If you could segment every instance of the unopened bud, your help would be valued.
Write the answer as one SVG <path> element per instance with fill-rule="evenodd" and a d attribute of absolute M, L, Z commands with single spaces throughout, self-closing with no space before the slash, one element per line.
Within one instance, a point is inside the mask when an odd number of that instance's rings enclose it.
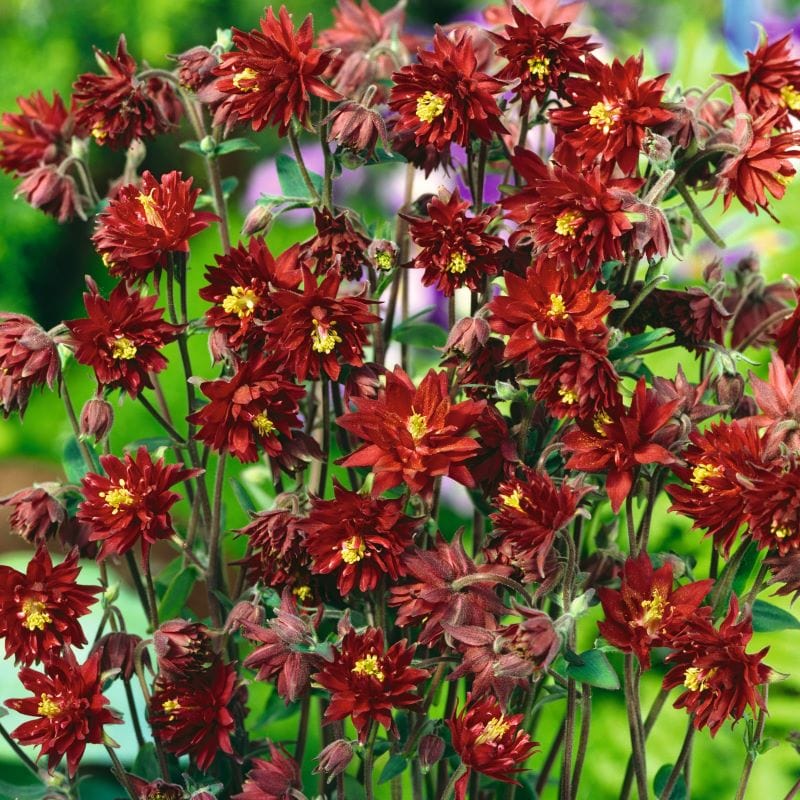
<path fill-rule="evenodd" d="M 352 745 L 347 741 L 343 739 L 338 739 L 327 746 L 321 751 L 317 757 L 318 765 L 314 771 L 316 773 L 324 773 L 329 781 L 343 772 L 347 768 L 351 761 L 354 753 Z"/>
<path fill-rule="evenodd" d="M 249 237 L 261 232 L 267 231 L 270 227 L 274 218 L 270 209 L 266 206 L 260 204 L 253 207 L 248 213 L 244 221 L 242 229 L 242 235 Z"/>
<path fill-rule="evenodd" d="M 207 155 L 212 154 L 216 150 L 217 144 L 213 137 L 209 135 L 207 135 L 200 141 L 199 145 L 202 152 Z"/>
<path fill-rule="evenodd" d="M 111 429 L 114 421 L 114 414 L 112 405 L 102 398 L 96 397 L 88 400 L 81 411 L 80 420 L 80 432 L 83 437 L 93 438 L 95 442 L 99 442 L 107 436 Z"/>
<path fill-rule="evenodd" d="M 456 351 L 467 357 L 472 355 L 487 343 L 490 333 L 490 325 L 483 317 L 467 317 L 458 321 L 454 326 L 448 337 L 445 347 L 445 352 Z"/>
<path fill-rule="evenodd" d="M 745 384 L 744 379 L 739 373 L 733 374 L 726 373 L 719 376 L 716 381 L 715 386 L 716 394 L 718 403 L 727 407 L 735 411 L 738 407 L 744 395 Z"/>
<path fill-rule="evenodd" d="M 445 743 L 441 737 L 433 734 L 429 734 L 422 737 L 419 744 L 419 757 L 420 765 L 424 773 L 427 773 L 429 769 L 441 759 L 444 753 Z"/>

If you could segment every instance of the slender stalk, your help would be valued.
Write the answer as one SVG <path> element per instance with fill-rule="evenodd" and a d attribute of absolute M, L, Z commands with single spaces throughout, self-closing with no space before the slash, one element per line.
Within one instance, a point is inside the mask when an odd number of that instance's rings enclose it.
<path fill-rule="evenodd" d="M 312 181 L 309 173 L 305 164 L 296 134 L 290 124 L 288 131 L 288 137 L 291 147 L 302 178 L 310 197 L 313 199 L 315 205 L 319 205 L 322 201 L 318 191 Z"/>
<path fill-rule="evenodd" d="M 650 708 L 644 723 L 644 738 L 646 743 L 647 738 L 652 730 L 659 715 L 665 704 L 668 694 L 666 690 L 660 689 Z M 632 785 L 633 777 L 633 757 L 631 756 L 628 760 L 622 788 L 620 795 L 620 800 L 627 800 Z"/>
<path fill-rule="evenodd" d="M 148 556 L 145 560 L 144 564 L 145 568 L 145 582 L 150 610 L 150 621 L 154 632 L 159 626 L 158 606 L 153 581 L 149 555 Z"/>
<path fill-rule="evenodd" d="M 759 712 L 754 735 L 753 740 L 747 751 L 743 769 L 735 796 L 735 800 L 744 800 L 747 788 L 755 760 L 758 754 L 758 748 L 762 738 L 766 720 L 766 711 L 768 692 L 768 686 L 766 683 L 763 688 L 764 703 Z"/>
<path fill-rule="evenodd" d="M 117 779 L 128 795 L 132 800 L 136 800 L 139 796 L 130 781 L 122 764 L 111 746 L 106 745 L 106 749 L 112 761 L 113 766 L 112 771 Z"/>
<path fill-rule="evenodd" d="M 215 592 L 222 590 L 221 549 L 221 516 L 226 458 L 223 452 L 219 458 L 216 473 L 209 539 L 209 559 L 206 579 L 208 600 L 212 618 L 216 627 L 221 627 L 223 622 L 221 604 Z"/>
<path fill-rule="evenodd" d="M 133 583 L 146 616 L 149 622 L 152 622 L 153 616 L 150 607 L 150 603 L 147 591 L 142 581 L 141 575 L 133 553 L 129 550 L 125 555 L 131 577 Z"/>
<path fill-rule="evenodd" d="M 23 763 L 37 778 L 40 777 L 40 772 L 35 762 L 31 759 L 11 736 L 1 722 L 0 724 L 0 735 Z"/>
<path fill-rule="evenodd" d="M 150 402 L 143 393 L 139 393 L 138 399 L 142 405 L 158 423 L 170 436 L 177 445 L 185 446 L 186 442 L 177 430 L 162 415 Z"/>
<path fill-rule="evenodd" d="M 142 732 L 138 714 L 135 703 L 130 681 L 124 680 L 124 687 L 136 738 L 139 748 L 143 748 L 145 741 Z"/>
<path fill-rule="evenodd" d="M 422 770 L 418 758 L 411 761 L 412 800 L 424 800 L 424 788 Z"/>
<path fill-rule="evenodd" d="M 690 718 L 687 729 L 678 758 L 659 796 L 660 800 L 670 800 L 670 797 L 691 752 L 693 738 L 695 731 L 692 718 Z"/>
<path fill-rule="evenodd" d="M 80 427 L 64 376 L 60 373 L 59 380 L 59 386 L 60 392 L 72 429 L 77 441 L 78 446 L 87 467 L 91 472 L 95 467 L 94 461 L 88 448 L 80 433 Z"/>
<path fill-rule="evenodd" d="M 745 597 L 742 602 L 742 615 L 744 612 L 746 607 L 751 607 L 760 592 L 764 587 L 764 585 L 769 573 L 769 569 L 767 565 L 762 563 L 756 578 L 751 588 Z"/>
<path fill-rule="evenodd" d="M 633 495 L 632 490 L 627 497 L 625 502 L 626 512 L 626 520 L 628 539 L 630 557 L 635 558 L 638 554 L 638 546 L 635 529 L 633 511 Z"/>
<path fill-rule="evenodd" d="M 588 745 L 591 722 L 591 687 L 584 682 L 581 686 L 581 725 L 578 748 L 576 756 L 574 769 L 571 782 L 572 787 L 571 800 L 576 800 L 582 772 L 586 756 Z"/>
<path fill-rule="evenodd" d="M 639 681 L 632 655 L 626 653 L 624 661 L 625 695 L 632 749 L 634 776 L 635 774 L 639 800 L 648 800 L 648 790 L 643 732 L 641 726 L 641 718 L 639 708 Z"/>
<path fill-rule="evenodd" d="M 328 137 L 330 127 L 330 123 L 320 124 L 320 141 L 324 162 L 323 191 L 322 201 L 324 206 L 332 211 L 333 208 L 332 192 L 333 190 L 333 162 Z M 327 117 L 329 109 L 329 103 L 325 100 L 323 108 L 323 118 Z"/>
<path fill-rule="evenodd" d="M 301 704 L 299 725 L 294 757 L 295 762 L 302 767 L 303 760 L 307 739 L 310 716 L 310 709 L 311 697 L 309 691 L 302 699 Z"/>
<path fill-rule="evenodd" d="M 797 782 L 793 785 L 787 794 L 784 800 L 792 800 L 800 794 L 800 778 L 798 778 Z"/>
<path fill-rule="evenodd" d="M 576 682 L 572 677 L 567 680 L 567 709 L 565 718 L 564 737 L 564 745 L 562 757 L 562 766 L 560 788 L 560 794 L 561 800 L 569 800 L 572 796 L 572 763 L 574 739 L 574 733 L 576 710 L 576 699 L 577 695 Z"/>
<path fill-rule="evenodd" d="M 773 327 L 784 321 L 789 315 L 790 311 L 787 309 L 781 309 L 768 317 L 764 320 L 751 331 L 739 345 L 737 349 L 741 352 L 743 352 L 763 335 L 768 332 L 772 331 Z"/>
<path fill-rule="evenodd" d="M 212 193 L 214 200 L 215 210 L 220 219 L 219 224 L 220 239 L 226 254 L 230 252 L 231 246 L 226 205 L 225 201 L 219 164 L 218 159 L 210 156 L 205 157 L 207 171 L 211 185 Z"/>
<path fill-rule="evenodd" d="M 329 468 L 330 456 L 331 430 L 330 405 L 330 389 L 328 376 L 322 372 L 321 381 L 322 405 L 322 440 L 321 447 L 323 454 L 323 460 L 321 464 L 317 493 L 320 498 L 324 498 Z"/>
<path fill-rule="evenodd" d="M 725 250 L 726 244 L 705 217 L 689 191 L 683 181 L 679 180 L 674 184 L 677 190 L 683 199 L 692 214 L 694 220 L 716 247 Z"/>
<path fill-rule="evenodd" d="M 374 766 L 374 748 L 378 731 L 378 725 L 375 721 L 371 722 L 365 749 L 363 765 L 364 769 L 364 778 L 365 800 L 374 800 L 373 776 Z"/>
<path fill-rule="evenodd" d="M 709 596 L 710 603 L 713 609 L 717 612 L 719 606 L 727 599 L 732 587 L 737 573 L 750 542 L 745 541 L 739 547 L 726 564 L 719 578 L 715 584 Z"/>
<path fill-rule="evenodd" d="M 465 765 L 460 764 L 451 776 L 448 782 L 438 800 L 449 800 L 454 796 L 456 783 L 465 773 L 467 769 Z"/>
<path fill-rule="evenodd" d="M 549 780 L 549 776 L 556 759 L 562 743 L 565 731 L 566 717 L 562 722 L 549 750 L 541 769 L 535 788 L 537 797 L 541 796 Z"/>

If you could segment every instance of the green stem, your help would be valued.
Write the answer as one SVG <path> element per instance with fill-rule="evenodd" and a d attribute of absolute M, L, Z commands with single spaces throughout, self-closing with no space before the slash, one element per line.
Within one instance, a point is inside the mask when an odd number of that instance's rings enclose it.
<path fill-rule="evenodd" d="M 310 716 L 310 711 L 311 695 L 308 691 L 302 699 L 301 704 L 299 725 L 294 757 L 295 762 L 302 767 L 303 760 L 307 738 Z"/>
<path fill-rule="evenodd" d="M 126 697 L 130 712 L 132 722 L 137 743 L 140 749 L 144 746 L 145 742 L 142 732 L 138 714 L 135 703 L 130 682 L 126 679 L 123 680 Z"/>
<path fill-rule="evenodd" d="M 112 747 L 106 744 L 106 749 L 111 758 L 113 766 L 112 771 L 117 779 L 128 795 L 132 800 L 136 800 L 139 796 L 130 781 L 123 766 L 122 765 Z"/>
<path fill-rule="evenodd" d="M 451 776 L 440 797 L 439 800 L 449 800 L 454 796 L 456 783 L 466 773 L 467 768 L 464 764 L 460 764 Z"/>
<path fill-rule="evenodd" d="M 644 724 L 644 741 L 646 741 L 655 724 L 668 696 L 668 692 L 664 689 L 660 689 L 651 706 Z M 620 800 L 626 800 L 628 799 L 633 780 L 633 757 L 631 756 L 628 760 L 622 788 L 620 795 Z"/>
<path fill-rule="evenodd" d="M 671 794 L 690 755 L 695 731 L 692 718 L 690 717 L 686 732 L 678 758 L 659 796 L 660 800 L 670 800 Z"/>
<path fill-rule="evenodd" d="M 16 741 L 11 736 L 1 722 L 0 725 L 0 735 L 6 742 L 27 768 L 39 779 L 40 773 L 39 769 L 35 763 L 22 749 Z"/>
<path fill-rule="evenodd" d="M 157 630 L 159 626 L 158 606 L 155 592 L 150 563 L 149 553 L 144 563 L 145 569 L 145 582 L 150 610 L 150 619 L 153 631 Z"/>
<path fill-rule="evenodd" d="M 591 687 L 584 682 L 581 686 L 581 725 L 578 748 L 575 760 L 575 764 L 571 782 L 571 800 L 576 800 L 584 763 L 587 751 L 591 722 Z"/>
<path fill-rule="evenodd" d="M 737 789 L 735 800 L 744 800 L 749 781 L 754 763 L 758 753 L 758 749 L 762 738 L 766 720 L 766 709 L 768 693 L 768 686 L 766 683 L 763 688 L 764 703 L 759 712 L 753 739 L 748 748 L 743 769 Z"/>
<path fill-rule="evenodd" d="M 315 205 L 320 205 L 322 200 L 317 190 L 312 181 L 309 173 L 305 164 L 296 134 L 291 124 L 288 129 L 288 138 L 300 173 L 307 190 Z"/>
<path fill-rule="evenodd" d="M 635 668 L 633 655 L 626 653 L 624 661 L 625 696 L 631 740 L 634 772 L 636 779 L 639 800 L 648 800 L 648 790 L 646 764 L 646 758 L 643 733 L 639 708 L 639 681 L 638 674 Z"/>
<path fill-rule="evenodd" d="M 704 232 L 716 247 L 722 249 L 726 249 L 726 244 L 705 217 L 686 186 L 682 180 L 675 183 L 675 187 L 685 202 L 691 213 L 695 222 Z"/>
<path fill-rule="evenodd" d="M 330 389 L 328 376 L 323 372 L 321 376 L 322 410 L 322 440 L 321 447 L 323 454 L 323 459 L 321 466 L 317 493 L 320 498 L 324 498 L 329 468 L 330 456 L 331 430 L 330 405 Z"/>
<path fill-rule="evenodd" d="M 221 517 L 226 456 L 223 452 L 219 458 L 215 479 L 213 505 L 211 515 L 211 523 L 209 537 L 209 552 L 208 569 L 206 578 L 208 598 L 212 619 L 216 627 L 221 627 L 223 622 L 221 605 L 216 593 L 222 589 L 223 584 L 221 570 Z"/>
<path fill-rule="evenodd" d="M 379 726 L 375 721 L 371 721 L 367 742 L 365 746 L 363 766 L 364 766 L 364 778 L 365 800 L 374 800 L 373 776 L 374 766 L 374 748 L 377 736 Z"/>

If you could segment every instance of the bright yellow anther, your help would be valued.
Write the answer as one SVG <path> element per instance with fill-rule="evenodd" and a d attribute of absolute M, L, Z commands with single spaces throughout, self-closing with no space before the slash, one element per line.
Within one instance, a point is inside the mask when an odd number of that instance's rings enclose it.
<path fill-rule="evenodd" d="M 252 289 L 239 286 L 232 286 L 230 290 L 230 294 L 225 297 L 222 302 L 222 306 L 224 311 L 229 314 L 234 314 L 241 319 L 252 316 L 260 299 Z"/>
<path fill-rule="evenodd" d="M 262 412 L 253 418 L 251 423 L 260 436 L 267 436 L 272 434 L 275 430 L 275 425 L 269 418 L 265 412 Z"/>
<path fill-rule="evenodd" d="M 608 135 L 615 125 L 619 118 L 620 108 L 608 102 L 598 101 L 587 112 L 589 119 L 589 124 L 601 131 L 604 135 Z"/>
<path fill-rule="evenodd" d="M 700 464 L 693 468 L 691 481 L 702 493 L 706 494 L 712 491 L 712 487 L 704 482 L 709 478 L 719 478 L 723 473 L 722 468 L 718 466 L 707 464 Z"/>
<path fill-rule="evenodd" d="M 556 217 L 555 224 L 555 231 L 558 235 L 573 238 L 575 238 L 578 229 L 583 222 L 583 216 L 579 211 L 573 210 L 565 210 Z"/>
<path fill-rule="evenodd" d="M 551 60 L 549 57 L 541 56 L 535 56 L 527 60 L 528 68 L 531 74 L 539 78 L 544 78 L 550 74 L 550 66 Z"/>
<path fill-rule="evenodd" d="M 257 83 L 245 86 L 242 84 L 246 81 L 256 81 L 257 77 L 256 71 L 249 67 L 246 67 L 245 69 L 235 74 L 232 80 L 233 86 L 241 92 L 250 92 L 255 91 L 259 88 Z"/>
<path fill-rule="evenodd" d="M 566 319 L 568 316 L 566 312 L 566 307 L 562 294 L 551 293 L 549 297 L 550 301 L 550 307 L 546 313 L 548 317 L 554 318 Z"/>
<path fill-rule="evenodd" d="M 312 319 L 313 330 L 311 334 L 312 340 L 312 348 L 315 352 L 323 354 L 330 354 L 334 349 L 337 343 L 343 341 L 335 330 L 336 322 L 330 322 L 323 326 L 317 319 Z"/>
<path fill-rule="evenodd" d="M 45 716 L 51 719 L 61 713 L 61 706 L 56 702 L 52 696 L 45 693 L 40 694 L 40 701 L 37 708 L 37 713 L 42 716 Z"/>
<path fill-rule="evenodd" d="M 521 511 L 521 506 L 522 494 L 518 488 L 516 488 L 509 494 L 501 494 L 500 498 L 505 506 Z"/>
<path fill-rule="evenodd" d="M 445 100 L 441 97 L 430 91 L 426 91 L 422 96 L 418 98 L 416 106 L 416 116 L 423 122 L 431 123 L 434 119 L 443 114 L 446 106 Z"/>
<path fill-rule="evenodd" d="M 800 91 L 797 91 L 794 86 L 790 84 L 781 88 L 780 93 L 780 105 L 792 111 L 800 111 Z"/>
<path fill-rule="evenodd" d="M 148 194 L 140 193 L 137 198 L 142 206 L 147 224 L 164 229 L 165 227 L 162 217 L 156 207 L 156 202 L 152 196 L 155 189 L 151 189 Z"/>
<path fill-rule="evenodd" d="M 357 660 L 351 671 L 357 674 L 371 676 L 375 678 L 380 682 L 384 682 L 385 675 L 381 668 L 376 654 L 371 654 L 361 659 Z"/>
<path fill-rule="evenodd" d="M 163 702 L 162 707 L 163 711 L 167 713 L 169 721 L 173 721 L 176 716 L 174 712 L 178 711 L 181 707 L 179 701 L 175 699 L 171 699 Z"/>
<path fill-rule="evenodd" d="M 111 354 L 114 359 L 121 360 L 130 360 L 136 357 L 137 351 L 136 345 L 128 337 L 119 337 L 112 342 L 111 347 Z"/>
<path fill-rule="evenodd" d="M 135 499 L 133 495 L 126 487 L 124 479 L 119 479 L 118 488 L 113 488 L 106 492 L 100 492 L 99 495 L 113 510 L 112 514 L 117 514 L 124 507 L 128 507 L 134 504 Z"/>
<path fill-rule="evenodd" d="M 512 725 L 502 716 L 490 719 L 488 723 L 484 726 L 483 730 L 475 740 L 475 744 L 482 744 L 495 741 L 507 733 Z"/>
<path fill-rule="evenodd" d="M 353 564 L 358 562 L 363 559 L 366 553 L 366 547 L 362 538 L 354 536 L 342 543 L 340 552 L 342 560 L 348 564 Z"/>
<path fill-rule="evenodd" d="M 562 402 L 566 405 L 573 405 L 578 401 L 579 397 L 577 390 L 562 386 L 557 390 Z"/>
<path fill-rule="evenodd" d="M 452 273 L 461 274 L 467 269 L 468 263 L 466 255 L 464 252 L 455 252 L 451 254 L 447 267 L 447 271 Z"/>
<path fill-rule="evenodd" d="M 29 598 L 24 601 L 22 606 L 23 622 L 23 626 L 31 631 L 36 630 L 44 630 L 47 625 L 52 622 L 52 618 L 46 610 L 46 605 L 40 601 L 33 598 Z"/>
<path fill-rule="evenodd" d="M 427 432 L 427 418 L 422 414 L 415 412 L 409 418 L 407 422 L 407 429 L 415 442 L 421 439 Z"/>

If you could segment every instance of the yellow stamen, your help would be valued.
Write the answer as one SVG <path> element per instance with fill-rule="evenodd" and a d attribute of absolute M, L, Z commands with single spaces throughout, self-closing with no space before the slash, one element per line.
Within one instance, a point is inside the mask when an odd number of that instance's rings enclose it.
<path fill-rule="evenodd" d="M 551 59 L 545 56 L 537 56 L 527 59 L 528 68 L 531 74 L 541 79 L 549 75 Z"/>
<path fill-rule="evenodd" d="M 422 96 L 417 99 L 416 110 L 416 115 L 421 121 L 430 123 L 436 118 L 444 113 L 446 103 L 444 99 L 430 91 L 426 91 Z"/>
<path fill-rule="evenodd" d="M 302 586 L 297 586 L 292 589 L 292 593 L 302 602 L 309 600 L 312 596 L 312 592 L 309 586 L 305 585 L 300 585 Z"/>
<path fill-rule="evenodd" d="M 162 707 L 163 711 L 167 713 L 169 721 L 173 721 L 176 716 L 174 712 L 178 711 L 181 707 L 179 701 L 175 699 L 171 699 L 163 702 Z"/>
<path fill-rule="evenodd" d="M 122 507 L 128 507 L 134 504 L 135 499 L 132 493 L 126 488 L 124 479 L 119 479 L 119 488 L 113 488 L 106 492 L 100 492 L 99 494 L 113 510 L 112 514 L 117 514 Z"/>
<path fill-rule="evenodd" d="M 315 352 L 325 354 L 330 354 L 334 349 L 337 343 L 343 341 L 335 329 L 336 322 L 330 322 L 324 326 L 316 319 L 312 319 L 312 323 L 314 327 L 311 334 L 312 340 L 312 348 Z"/>
<path fill-rule="evenodd" d="M 111 258 L 109 253 L 103 253 L 101 257 L 102 262 L 106 269 L 110 270 L 114 265 L 114 263 Z"/>
<path fill-rule="evenodd" d="M 245 69 L 235 74 L 232 80 L 233 86 L 241 92 L 250 92 L 258 90 L 258 84 L 244 86 L 242 85 L 244 81 L 256 81 L 257 77 L 256 71 L 249 67 L 246 67 Z"/>
<path fill-rule="evenodd" d="M 381 669 L 378 660 L 377 654 L 371 654 L 357 661 L 352 669 L 352 672 L 361 675 L 365 675 L 374 677 L 380 682 L 384 682 L 385 674 Z"/>
<path fill-rule="evenodd" d="M 353 564 L 358 562 L 363 559 L 366 553 L 366 547 L 362 538 L 354 536 L 342 543 L 340 552 L 342 560 L 348 564 Z"/>
<path fill-rule="evenodd" d="M 794 86 L 790 84 L 781 88 L 780 93 L 780 105 L 794 111 L 800 111 L 800 91 L 797 91 Z"/>
<path fill-rule="evenodd" d="M 558 235 L 571 238 L 575 238 L 578 229 L 583 222 L 583 216 L 579 211 L 573 210 L 565 210 L 556 217 L 555 226 L 555 231 Z"/>
<path fill-rule="evenodd" d="M 705 482 L 708 478 L 717 478 L 722 476 L 723 472 L 722 468 L 718 466 L 707 464 L 700 464 L 693 468 L 691 481 L 702 493 L 706 494 L 712 491 L 712 487 L 707 485 Z"/>
<path fill-rule="evenodd" d="M 502 715 L 498 718 L 492 718 L 484 727 L 482 732 L 475 740 L 476 745 L 495 741 L 505 735 L 512 726 Z"/>
<path fill-rule="evenodd" d="M 456 252 L 451 254 L 447 267 L 447 271 L 459 274 L 464 273 L 468 265 L 466 254 L 462 252 Z"/>
<path fill-rule="evenodd" d="M 792 532 L 790 528 L 786 525 L 780 525 L 774 520 L 771 525 L 771 533 L 777 538 L 781 540 L 791 536 Z"/>
<path fill-rule="evenodd" d="M 787 187 L 791 184 L 793 176 L 784 175 L 779 172 L 775 172 L 771 174 L 775 180 L 784 187 Z"/>
<path fill-rule="evenodd" d="M 119 337 L 112 342 L 111 347 L 111 354 L 114 359 L 121 360 L 130 360 L 136 357 L 137 351 L 136 345 L 128 337 Z"/>
<path fill-rule="evenodd" d="M 239 286 L 232 286 L 230 290 L 230 294 L 225 297 L 222 302 L 222 306 L 224 311 L 229 314 L 234 314 L 241 319 L 252 316 L 260 298 L 255 293 L 252 289 Z"/>
<path fill-rule="evenodd" d="M 605 426 L 611 424 L 612 420 L 609 414 L 604 411 L 598 411 L 593 418 L 593 426 L 598 435 L 605 437 L 606 435 Z"/>
<path fill-rule="evenodd" d="M 667 600 L 664 594 L 658 590 L 655 590 L 650 600 L 646 600 L 642 602 L 642 609 L 643 613 L 640 622 L 642 626 L 652 633 L 657 630 L 666 610 L 668 606 Z"/>
<path fill-rule="evenodd" d="M 269 418 L 265 412 L 262 412 L 253 418 L 251 423 L 260 436 L 267 436 L 273 434 L 275 430 L 275 425 Z"/>
<path fill-rule="evenodd" d="M 51 695 L 44 693 L 40 694 L 40 702 L 37 708 L 37 713 L 42 716 L 45 716 L 51 719 L 61 713 L 61 708 Z"/>
<path fill-rule="evenodd" d="M 378 251 L 375 256 L 375 263 L 378 269 L 386 271 L 391 270 L 394 265 L 394 259 L 391 253 L 387 251 Z"/>
<path fill-rule="evenodd" d="M 551 293 L 549 297 L 550 301 L 550 308 L 546 313 L 548 317 L 555 318 L 565 319 L 569 316 L 566 312 L 566 307 L 562 294 Z"/>
<path fill-rule="evenodd" d="M 92 137 L 101 145 L 107 137 L 108 133 L 105 126 L 102 122 L 98 122 L 92 127 L 91 132 Z"/>
<path fill-rule="evenodd" d="M 31 631 L 36 630 L 44 630 L 47 625 L 52 622 L 52 618 L 46 610 L 46 605 L 40 601 L 32 598 L 27 598 L 22 604 L 23 626 Z"/>
<path fill-rule="evenodd" d="M 567 405 L 573 405 L 578 401 L 579 397 L 577 390 L 562 386 L 558 389 L 558 393 L 563 403 Z"/>
<path fill-rule="evenodd" d="M 156 202 L 152 196 L 155 190 L 152 188 L 148 194 L 140 193 L 137 199 L 142 206 L 147 224 L 164 229 L 165 227 L 162 217 L 156 207 Z"/>
<path fill-rule="evenodd" d="M 521 506 L 522 494 L 518 488 L 515 488 L 511 494 L 501 494 L 500 497 L 504 505 L 519 511 L 522 511 Z"/>
<path fill-rule="evenodd" d="M 684 686 L 693 692 L 706 690 L 708 681 L 712 678 L 718 669 L 714 668 L 709 670 L 705 670 L 695 667 L 689 667 L 684 674 Z"/>
<path fill-rule="evenodd" d="M 407 429 L 415 442 L 424 437 L 428 430 L 426 417 L 422 414 L 415 412 L 409 417 L 407 424 Z"/>
<path fill-rule="evenodd" d="M 589 118 L 589 124 L 601 131 L 604 135 L 608 135 L 615 125 L 619 118 L 620 108 L 608 102 L 598 101 L 586 113 Z"/>

